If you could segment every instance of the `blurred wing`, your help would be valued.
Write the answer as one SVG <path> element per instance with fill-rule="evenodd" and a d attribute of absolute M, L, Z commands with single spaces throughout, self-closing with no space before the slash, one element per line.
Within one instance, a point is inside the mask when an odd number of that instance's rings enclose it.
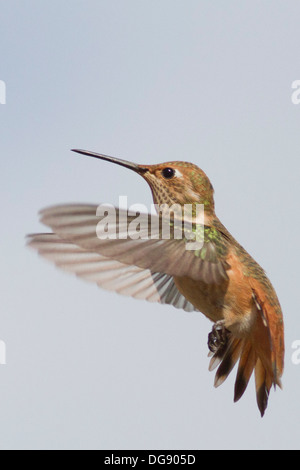
<path fill-rule="evenodd" d="M 209 227 L 205 227 L 207 232 L 204 238 L 204 245 L 200 250 L 190 251 L 186 249 L 186 238 L 175 240 L 170 221 L 157 216 L 145 214 L 140 214 L 137 221 L 137 215 L 132 216 L 126 211 L 107 206 L 107 212 L 115 210 L 115 219 L 110 222 L 109 233 L 116 233 L 115 239 L 108 238 L 104 239 L 99 239 L 99 224 L 104 223 L 106 216 L 102 207 L 103 215 L 97 215 L 97 206 L 89 205 L 64 205 L 52 207 L 41 212 L 41 221 L 52 229 L 61 239 L 68 240 L 85 250 L 103 255 L 107 258 L 113 259 L 127 265 L 134 266 L 154 272 L 166 273 L 170 276 L 187 277 L 209 283 L 218 284 L 228 279 L 226 271 L 229 267 L 225 260 L 226 250 L 226 241 L 221 239 L 221 233 L 216 240 L 216 230 L 214 230 L 214 239 L 210 236 Z M 133 231 L 138 226 L 139 230 L 139 237 L 134 239 Z M 169 239 L 164 239 L 167 229 L 171 230 Z"/>
<path fill-rule="evenodd" d="M 34 249 L 45 258 L 53 262 L 59 267 L 80 277 L 88 281 L 97 283 L 101 287 L 105 289 L 114 291 L 120 294 L 146 300 L 150 302 L 157 302 L 171 305 L 189 312 L 198 310 L 182 296 L 176 287 L 172 277 L 161 273 L 156 273 L 133 266 L 126 265 L 114 260 L 106 258 L 100 254 L 86 251 L 70 242 L 62 240 L 56 234 L 37 234 L 29 236 L 29 246 Z"/>

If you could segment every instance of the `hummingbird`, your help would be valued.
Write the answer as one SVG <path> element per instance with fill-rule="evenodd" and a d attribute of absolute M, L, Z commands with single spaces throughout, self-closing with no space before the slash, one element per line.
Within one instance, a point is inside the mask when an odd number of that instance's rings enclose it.
<path fill-rule="evenodd" d="M 262 417 L 265 413 L 271 388 L 281 387 L 281 379 L 284 367 L 284 327 L 282 311 L 277 295 L 264 270 L 235 239 L 216 216 L 213 186 L 205 173 L 193 163 L 175 161 L 159 164 L 141 165 L 117 158 L 84 150 L 73 149 L 74 152 L 116 164 L 131 170 L 144 178 L 150 187 L 155 205 L 169 207 L 176 204 L 182 207 L 188 204 L 191 208 L 190 221 L 195 224 L 195 205 L 203 205 L 204 211 L 201 249 L 186 250 L 186 239 L 176 239 L 172 233 L 169 239 L 161 239 L 161 227 L 153 238 L 132 238 L 125 234 L 133 220 L 133 215 L 116 207 L 116 230 L 119 236 L 103 239 L 97 236 L 97 226 L 99 219 L 96 205 L 72 204 L 54 206 L 41 211 L 41 222 L 51 229 L 50 233 L 28 235 L 28 244 L 59 267 L 89 281 L 97 283 L 101 287 L 127 296 L 170 305 L 189 312 L 194 311 L 203 313 L 213 324 L 212 329 L 208 336 L 209 370 L 216 370 L 214 386 L 219 388 L 237 364 L 237 371 L 234 389 L 234 402 L 238 401 L 243 395 L 254 372 L 257 404 Z M 141 214 L 142 220 L 149 222 L 149 214 Z M 156 217 L 161 221 L 164 215 L 160 214 Z"/>

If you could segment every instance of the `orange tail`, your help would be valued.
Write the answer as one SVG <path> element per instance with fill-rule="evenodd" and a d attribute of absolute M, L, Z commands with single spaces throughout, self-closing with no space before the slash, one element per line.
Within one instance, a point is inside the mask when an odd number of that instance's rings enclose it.
<path fill-rule="evenodd" d="M 219 366 L 215 378 L 215 387 L 220 386 L 226 379 L 238 361 L 239 361 L 235 386 L 234 401 L 236 402 L 243 396 L 253 372 L 255 370 L 255 377 L 257 404 L 262 416 L 264 416 L 268 403 L 268 399 L 271 387 L 281 386 L 280 378 L 282 374 L 283 366 L 283 360 L 281 356 L 282 351 L 276 351 L 276 344 L 273 343 L 268 326 L 264 324 L 263 319 L 259 316 L 253 331 L 249 338 L 240 339 L 236 338 L 230 333 L 227 347 L 213 356 L 210 363 L 209 369 L 212 370 Z"/>

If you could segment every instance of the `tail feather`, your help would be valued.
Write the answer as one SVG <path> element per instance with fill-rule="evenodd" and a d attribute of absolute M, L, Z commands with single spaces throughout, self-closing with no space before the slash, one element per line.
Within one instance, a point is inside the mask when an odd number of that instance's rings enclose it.
<path fill-rule="evenodd" d="M 251 339 L 239 339 L 235 338 L 231 335 L 228 341 L 227 347 L 213 355 L 210 364 L 210 371 L 219 365 L 215 378 L 215 387 L 220 386 L 226 379 L 238 361 L 239 361 L 238 369 L 235 384 L 234 402 L 237 402 L 243 395 L 248 385 L 250 379 L 254 370 L 255 374 L 255 378 L 257 402 L 262 418 L 268 405 L 268 399 L 271 387 L 276 385 L 278 381 L 272 370 L 264 359 L 260 359 Z"/>
<path fill-rule="evenodd" d="M 262 418 L 263 417 L 268 404 L 268 400 L 271 387 L 273 382 L 270 376 L 267 372 L 261 360 L 259 358 L 256 363 L 255 370 L 255 377 L 256 391 L 257 401 L 258 407 L 261 413 Z M 274 380 L 274 387 L 276 383 Z"/>
<path fill-rule="evenodd" d="M 215 387 L 219 387 L 226 379 L 236 364 L 240 356 L 242 346 L 242 342 L 235 338 L 231 337 L 228 346 L 225 351 L 220 365 L 216 373 L 215 380 Z"/>
<path fill-rule="evenodd" d="M 243 395 L 248 385 L 250 379 L 252 375 L 256 360 L 256 355 L 251 343 L 247 342 L 244 346 L 241 355 L 236 379 L 235 386 L 234 402 L 237 402 Z"/>

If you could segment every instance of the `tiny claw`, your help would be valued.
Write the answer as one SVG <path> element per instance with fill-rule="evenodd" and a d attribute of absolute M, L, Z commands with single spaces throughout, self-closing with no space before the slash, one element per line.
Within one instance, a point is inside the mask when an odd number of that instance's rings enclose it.
<path fill-rule="evenodd" d="M 211 353 L 216 354 L 216 353 L 220 354 L 226 347 L 227 345 L 229 332 L 225 327 L 225 323 L 224 321 L 220 321 L 216 323 L 215 323 L 213 327 L 211 332 L 208 337 L 208 347 Z"/>

